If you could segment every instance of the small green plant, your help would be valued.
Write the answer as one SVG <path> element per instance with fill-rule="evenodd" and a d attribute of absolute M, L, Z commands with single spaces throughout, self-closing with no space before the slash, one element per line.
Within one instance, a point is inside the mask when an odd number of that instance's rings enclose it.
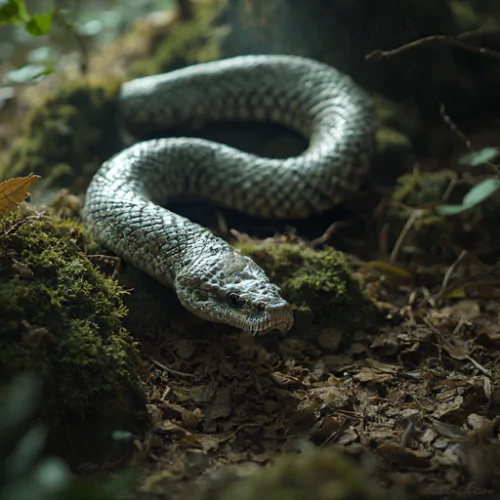
<path fill-rule="evenodd" d="M 441 215 L 455 215 L 463 212 L 479 204 L 484 201 L 500 189 L 500 177 L 490 177 L 483 180 L 471 188 L 463 198 L 461 204 L 444 204 L 436 207 L 437 213 Z M 461 158 L 459 164 L 475 167 L 490 162 L 500 155 L 500 148 L 490 148 L 482 149 L 476 152 L 471 153 Z"/>
<path fill-rule="evenodd" d="M 51 28 L 55 9 L 52 9 L 45 13 L 30 14 L 27 9 L 24 0 L 0 0 L 0 26 L 9 23 L 25 25 L 24 26 L 27 32 L 34 36 L 40 36 L 48 34 Z"/>

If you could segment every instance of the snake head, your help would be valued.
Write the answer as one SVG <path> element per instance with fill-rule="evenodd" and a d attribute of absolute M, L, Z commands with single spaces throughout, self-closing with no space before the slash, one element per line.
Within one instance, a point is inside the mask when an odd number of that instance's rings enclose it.
<path fill-rule="evenodd" d="M 280 289 L 270 281 L 263 269 L 250 259 L 233 250 L 221 256 L 205 258 L 202 265 L 186 266 L 176 277 L 175 288 L 179 299 L 183 306 L 194 314 L 208 321 L 226 323 L 257 335 L 276 329 L 286 333 L 293 326 L 293 316 L 290 305 L 281 297 Z"/>

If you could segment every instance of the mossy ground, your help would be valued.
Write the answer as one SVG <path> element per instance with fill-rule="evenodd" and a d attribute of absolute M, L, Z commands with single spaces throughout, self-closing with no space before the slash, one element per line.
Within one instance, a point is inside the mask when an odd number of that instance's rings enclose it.
<path fill-rule="evenodd" d="M 104 414 L 131 411 L 137 400 L 137 350 L 130 335 L 123 325 L 127 312 L 123 302 L 123 291 L 116 283 L 95 270 L 82 251 L 82 245 L 88 243 L 80 227 L 73 223 L 52 219 L 49 215 L 31 218 L 16 212 L 2 217 L 0 224 L 0 318 L 2 376 L 7 378 L 12 372 L 25 369 L 35 370 L 45 382 L 45 395 L 41 415 L 63 420 L 70 414 L 88 414 L 90 408 Z M 0 166 L 0 176 L 5 179 L 35 172 L 44 179 L 45 184 L 69 187 L 74 192 L 82 191 L 93 174 L 102 163 L 122 147 L 117 125 L 116 100 L 119 82 L 113 81 L 105 85 L 92 83 L 83 81 L 67 83 L 30 112 L 26 120 L 23 134 L 14 144 L 7 161 Z M 224 3 L 218 0 L 197 9 L 195 20 L 174 25 L 167 44 L 160 44 L 147 63 L 143 58 L 133 70 L 131 76 L 171 69 L 189 63 L 217 58 L 218 38 L 224 36 L 224 28 L 212 26 Z M 132 314 L 128 323 L 137 333 L 145 333 L 145 321 L 136 322 Z M 180 308 L 172 295 L 173 310 Z M 144 319 L 143 311 L 137 311 L 136 318 Z M 140 305 L 149 309 L 149 303 Z"/>
<path fill-rule="evenodd" d="M 367 295 L 362 291 L 360 283 L 354 278 L 347 265 L 344 254 L 332 248 L 326 248 L 322 250 L 314 250 L 304 245 L 285 243 L 256 242 L 239 243 L 237 246 L 244 254 L 248 255 L 266 270 L 271 280 L 280 286 L 286 299 L 292 304 L 295 311 L 295 331 L 306 337 L 316 337 L 321 330 L 332 326 L 348 334 L 361 330 L 370 330 L 374 327 L 375 311 Z"/>
<path fill-rule="evenodd" d="M 0 226 L 0 303 L 1 363 L 6 372 L 23 367 L 34 368 L 46 382 L 44 413 L 62 416 L 96 408 L 99 418 L 85 423 L 74 420 L 63 429 L 94 446 L 102 440 L 100 413 L 115 409 L 119 412 L 134 410 L 131 396 L 136 390 L 136 349 L 122 322 L 126 321 L 134 333 L 154 333 L 154 358 L 143 381 L 152 417 L 151 435 L 139 441 L 158 471 L 179 481 L 210 473 L 206 463 L 219 470 L 244 462 L 263 463 L 290 449 L 291 443 L 303 438 L 323 447 L 334 441 L 343 447 L 355 442 L 361 449 L 376 450 L 383 465 L 382 481 L 416 491 L 416 482 L 462 487 L 463 457 L 454 462 L 455 442 L 443 452 L 444 439 L 437 439 L 434 451 L 426 432 L 412 436 L 418 451 L 401 445 L 407 435 L 399 425 L 402 416 L 417 411 L 433 419 L 444 418 L 466 430 L 469 423 L 456 414 L 485 415 L 483 426 L 498 413 L 496 399 L 484 411 L 484 377 L 474 372 L 468 355 L 458 359 L 456 353 L 429 357 L 436 347 L 436 328 L 444 338 L 476 346 L 472 356 L 493 373 L 498 317 L 495 300 L 480 306 L 493 317 L 488 349 L 480 349 L 473 330 L 486 337 L 484 320 L 474 327 L 417 300 L 408 314 L 409 299 L 401 289 L 395 300 L 380 286 L 378 299 L 404 305 L 384 304 L 393 318 L 374 339 L 377 315 L 369 299 L 347 267 L 344 255 L 332 249 L 316 250 L 297 244 L 244 243 L 238 246 L 265 268 L 295 307 L 296 324 L 291 334 L 304 336 L 303 349 L 291 352 L 280 338 L 276 350 L 268 348 L 270 337 L 256 339 L 234 335 L 222 326 L 204 323 L 182 309 L 172 292 L 138 295 L 148 285 L 141 275 L 129 285 L 138 289 L 129 298 L 137 297 L 132 313 L 125 317 L 120 287 L 96 271 L 81 253 L 85 238 L 76 225 L 44 218 L 21 221 L 24 215 L 12 214 Z M 116 88 L 72 83 L 31 114 L 26 131 L 14 149 L 5 177 L 33 172 L 69 183 L 77 176 L 89 177 L 99 164 L 119 148 L 114 119 Z M 317 458 L 289 457 L 255 477 L 255 481 L 235 484 L 217 498 L 332 498 L 370 498 L 371 485 L 351 467 L 326 454 Z M 214 33 L 211 26 L 216 16 L 207 8 L 207 16 L 172 28 L 165 41 L 157 45 L 152 58 L 133 67 L 134 76 L 173 69 L 181 65 L 215 59 L 226 29 L 219 25 Z M 429 212 L 431 218 L 420 218 L 413 227 L 424 250 L 444 241 L 448 221 Z M 386 133 L 382 150 L 397 167 L 406 163 L 408 145 L 403 134 Z M 423 196 L 419 183 L 407 177 L 408 184 L 392 201 L 418 209 L 437 195 Z M 334 328 L 348 341 L 352 332 L 363 333 L 340 354 L 331 354 L 326 332 Z M 475 406 L 468 395 L 466 409 L 455 395 L 472 390 L 479 395 Z M 405 207 L 396 225 L 395 239 L 408 219 L 409 210 Z M 472 449 L 475 464 L 473 471 L 486 468 L 477 449 Z M 313 347 L 307 336 L 322 338 L 319 349 Z M 452 392 L 453 409 L 441 409 Z M 469 388 L 447 389 L 465 379 Z M 432 269 L 432 275 L 442 281 L 444 271 Z M 431 366 L 434 384 L 425 384 Z M 424 479 L 412 481 L 408 473 L 419 475 Z M 431 458 L 415 453 L 430 450 Z M 169 491 L 155 498 L 172 498 Z M 446 454 L 445 466 L 438 462 Z"/>
<path fill-rule="evenodd" d="M 73 414 L 84 415 L 97 413 L 103 418 L 112 414 L 135 414 L 140 409 L 137 372 L 138 352 L 133 340 L 122 325 L 122 321 L 127 312 L 122 301 L 123 291 L 116 283 L 96 270 L 85 256 L 82 249 L 86 239 L 80 228 L 73 223 L 53 219 L 35 212 L 0 213 L 0 372 L 3 379 L 7 379 L 15 372 L 33 369 L 44 382 L 44 396 L 40 415 L 59 423 Z"/>

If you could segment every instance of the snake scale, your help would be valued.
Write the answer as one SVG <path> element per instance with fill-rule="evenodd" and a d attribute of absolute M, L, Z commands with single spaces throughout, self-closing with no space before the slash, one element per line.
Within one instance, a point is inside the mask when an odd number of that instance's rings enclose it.
<path fill-rule="evenodd" d="M 198 138 L 172 137 L 137 142 L 104 163 L 95 175 L 89 187 L 83 212 L 85 222 L 96 239 L 124 259 L 175 290 L 182 305 L 194 314 L 210 321 L 226 323 L 258 335 L 273 329 L 287 331 L 294 325 L 291 307 L 281 296 L 280 290 L 257 264 L 203 227 L 165 208 L 167 201 L 184 197 L 208 200 L 220 206 L 266 218 L 303 218 L 330 209 L 357 188 L 370 163 L 375 120 L 370 99 L 350 78 L 330 66 L 303 57 L 266 55 L 262 56 L 241 56 L 220 61 L 198 64 L 168 73 L 141 78 L 123 83 L 118 100 L 121 118 L 126 128 L 132 132 L 155 132 L 181 126 L 217 121 L 272 121 L 299 132 L 309 140 L 309 147 L 299 156 L 282 159 L 260 157 L 222 144 Z"/>

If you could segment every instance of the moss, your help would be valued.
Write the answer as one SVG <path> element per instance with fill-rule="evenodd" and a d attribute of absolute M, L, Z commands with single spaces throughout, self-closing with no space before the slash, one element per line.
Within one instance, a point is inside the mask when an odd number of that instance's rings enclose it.
<path fill-rule="evenodd" d="M 228 478 L 217 481 L 213 481 L 205 492 L 201 487 L 198 491 L 186 493 L 182 498 L 193 498 L 197 500 L 216 498 L 220 500 L 252 500 L 271 499 L 304 500 L 308 499 L 325 500 L 376 500 L 393 497 L 386 492 L 382 491 L 351 459 L 330 451 L 315 451 L 296 455 L 291 455 L 279 458 L 274 464 L 262 470 L 254 472 L 251 476 L 241 479 Z"/>
<path fill-rule="evenodd" d="M 30 369 L 35 369 L 45 383 L 44 416 L 61 417 L 72 412 L 81 412 L 86 408 L 99 406 L 99 402 L 107 401 L 102 412 L 131 410 L 137 395 L 137 379 L 135 369 L 138 358 L 136 348 L 122 324 L 126 311 L 121 298 L 123 293 L 116 283 L 95 270 L 81 250 L 86 238 L 79 228 L 71 222 L 56 221 L 44 216 L 32 215 L 30 219 L 18 212 L 0 215 L 0 342 L 0 375 L 8 379 L 14 372 Z"/>
<path fill-rule="evenodd" d="M 219 19 L 227 4 L 227 0 L 211 0 L 197 5 L 194 11 L 195 15 L 192 20 L 174 23 L 169 32 L 158 45 L 150 58 L 136 62 L 132 68 L 132 76 L 142 76 L 170 71 L 187 65 L 220 59 L 219 49 L 222 41 L 228 33 L 228 27 L 222 25 Z"/>
<path fill-rule="evenodd" d="M 269 277 L 280 286 L 286 299 L 292 303 L 295 310 L 296 330 L 315 336 L 324 329 L 332 326 L 349 333 L 373 328 L 375 321 L 375 310 L 369 298 L 362 290 L 360 284 L 353 276 L 346 263 L 344 254 L 331 248 L 316 251 L 302 245 L 294 244 L 259 242 L 245 242 L 237 245 L 241 252 L 251 257 L 268 272 Z"/>
<path fill-rule="evenodd" d="M 441 201 L 443 196 L 450 185 L 457 178 L 456 173 L 451 170 L 443 170 L 436 172 L 431 172 L 421 173 L 418 168 L 415 168 L 412 173 L 406 174 L 400 177 L 394 190 L 392 197 L 394 201 L 414 207 L 422 207 L 422 205 L 433 203 Z"/>
<path fill-rule="evenodd" d="M 2 176 L 8 178 L 35 172 L 45 178 L 57 179 L 66 184 L 73 181 L 83 175 L 88 179 L 97 169 L 100 164 L 119 149 L 120 145 L 116 123 L 116 98 L 118 86 L 112 83 L 109 87 L 78 83 L 61 88 L 55 95 L 48 97 L 44 104 L 34 109 L 27 118 L 24 134 L 15 144 Z"/>

